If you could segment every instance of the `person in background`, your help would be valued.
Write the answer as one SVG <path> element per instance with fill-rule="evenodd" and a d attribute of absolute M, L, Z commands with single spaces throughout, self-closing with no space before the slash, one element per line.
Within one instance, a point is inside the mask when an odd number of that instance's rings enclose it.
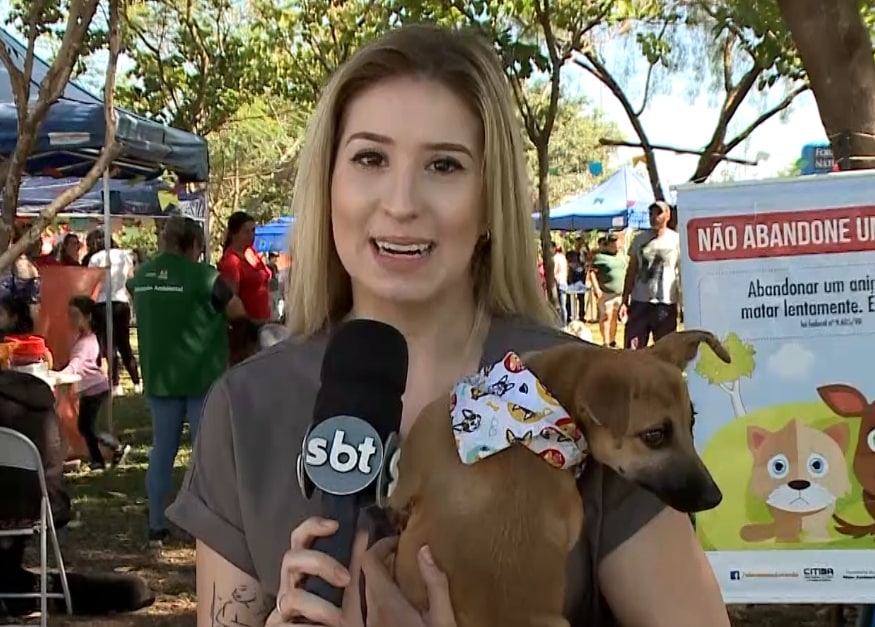
<path fill-rule="evenodd" d="M 271 300 L 271 320 L 278 320 L 281 314 L 279 304 L 281 297 L 280 273 L 277 262 L 279 255 L 275 252 L 268 252 L 266 266 L 270 272 L 269 289 Z"/>
<path fill-rule="evenodd" d="M 138 314 L 139 347 L 143 369 L 144 391 L 152 416 L 152 445 L 146 477 L 149 524 L 149 543 L 159 547 L 169 538 L 169 524 L 164 513 L 171 492 L 173 467 L 180 443 L 184 422 L 188 421 L 192 446 L 196 437 L 205 395 L 213 383 L 226 369 L 228 357 L 226 334 L 227 321 L 246 320 L 246 312 L 242 302 L 214 267 L 197 261 L 206 247 L 203 229 L 192 219 L 175 216 L 168 219 L 161 237 L 161 248 L 158 254 L 141 265 L 134 276 L 127 283 Z"/>
<path fill-rule="evenodd" d="M 41 241 L 37 240 L 28 246 L 10 267 L 0 273 L 0 300 L 12 298 L 17 300 L 28 308 L 32 326 L 35 327 L 38 321 L 41 292 L 41 282 L 38 268 L 31 260 L 39 255 Z M 11 243 L 18 243 L 28 230 L 28 226 L 22 223 L 15 223 Z"/>
<path fill-rule="evenodd" d="M 669 227 L 672 213 L 670 206 L 663 201 L 657 201 L 649 207 L 651 229 L 639 232 L 632 241 L 629 251 L 629 263 L 626 271 L 620 317 L 627 317 L 624 346 L 633 350 L 647 346 L 651 336 L 654 342 L 677 329 L 679 311 L 680 287 L 679 263 L 680 259 L 680 239 L 678 233 Z"/>
<path fill-rule="evenodd" d="M 217 268 L 243 303 L 249 318 L 255 320 L 267 321 L 271 319 L 271 304 L 269 284 L 271 276 L 271 272 L 253 248 L 255 233 L 255 219 L 245 212 L 235 212 L 228 218 L 227 233 L 223 248 L 223 254 Z"/>
<path fill-rule="evenodd" d="M 597 304 L 597 312 L 600 330 L 604 345 L 613 348 L 617 346 L 616 341 L 617 329 L 626 273 L 626 257 L 620 253 L 618 239 L 616 233 L 611 233 L 599 240 L 599 248 L 592 260 L 592 268 L 590 272 L 590 281 Z"/>
<path fill-rule="evenodd" d="M 568 267 L 568 276 L 567 281 L 569 292 L 566 301 L 566 319 L 570 322 L 578 319 L 585 320 L 584 291 L 584 280 L 585 276 L 584 265 L 584 261 L 581 255 L 579 247 L 574 250 L 570 250 L 566 256 Z"/>
<path fill-rule="evenodd" d="M 79 405 L 78 428 L 86 443 L 91 460 L 89 466 L 91 470 L 104 470 L 105 463 L 99 444 L 96 428 L 97 420 L 101 407 L 106 403 L 109 393 L 109 381 L 101 366 L 101 351 L 99 341 L 93 330 L 97 310 L 95 302 L 87 296 L 74 296 L 69 303 L 68 315 L 74 336 L 68 364 L 58 373 L 78 375 L 81 379 L 79 383 Z"/>
<path fill-rule="evenodd" d="M 7 334 L 24 335 L 34 333 L 34 326 L 30 310 L 26 302 L 13 296 L 8 296 L 0 300 L 0 333 Z"/>
<path fill-rule="evenodd" d="M 136 393 L 142 393 L 141 380 L 137 360 L 130 342 L 131 309 L 130 296 L 124 284 L 134 273 L 132 256 L 128 251 L 121 249 L 115 241 L 111 239 L 109 252 L 105 250 L 105 237 L 102 230 L 95 230 L 92 244 L 97 248 L 89 260 L 88 267 L 104 268 L 110 266 L 110 285 L 108 290 L 105 280 L 101 285 L 97 300 L 95 314 L 96 331 L 110 368 L 114 396 L 122 396 L 124 391 L 120 384 L 119 354 L 131 379 Z M 108 343 L 106 317 L 106 307 L 111 307 L 112 329 L 112 356 L 106 353 Z"/>
<path fill-rule="evenodd" d="M 79 255 L 80 257 L 81 242 L 78 236 L 74 233 L 67 233 L 64 237 L 61 245 L 59 261 L 62 265 L 75 266 L 80 265 Z"/>
<path fill-rule="evenodd" d="M 561 245 L 555 243 L 553 259 L 555 286 L 560 316 L 563 326 L 569 322 L 568 303 L 568 275 L 569 269 L 567 260 Z"/>

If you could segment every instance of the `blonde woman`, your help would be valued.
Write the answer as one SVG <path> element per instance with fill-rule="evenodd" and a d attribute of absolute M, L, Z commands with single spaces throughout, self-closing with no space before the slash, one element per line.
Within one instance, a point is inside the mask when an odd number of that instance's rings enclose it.
<path fill-rule="evenodd" d="M 314 537 L 332 534 L 333 524 L 313 518 L 320 506 L 299 496 L 294 461 L 311 417 L 326 338 L 333 325 L 350 318 L 382 319 L 401 330 L 409 344 L 410 361 L 401 437 L 425 405 L 479 365 L 500 359 L 508 350 L 527 351 L 576 340 L 561 332 L 538 284 L 523 143 L 505 78 L 492 48 L 472 35 L 425 26 L 397 29 L 358 52 L 328 83 L 311 121 L 293 199 L 295 261 L 289 283 L 288 316 L 292 336 L 232 370 L 215 385 L 206 403 L 192 465 L 169 517 L 197 539 L 198 626 L 207 627 L 228 616 L 246 625 L 314 623 L 328 626 L 361 625 L 357 564 L 363 562 L 368 626 L 454 625 L 445 580 L 423 554 L 423 573 L 432 584 L 431 615 L 420 617 L 403 601 L 382 565 L 392 540 L 381 540 L 364 555 L 361 538 L 350 569 L 306 548 Z M 586 533 L 569 560 L 568 614 L 572 625 L 642 627 L 721 627 L 729 624 L 716 582 L 687 518 L 596 464 L 589 464 L 579 482 L 587 511 Z M 297 587 L 306 576 L 318 576 L 340 586 L 350 584 L 343 612 Z M 361 519 L 373 538 L 386 535 L 379 514 L 368 510 Z"/>

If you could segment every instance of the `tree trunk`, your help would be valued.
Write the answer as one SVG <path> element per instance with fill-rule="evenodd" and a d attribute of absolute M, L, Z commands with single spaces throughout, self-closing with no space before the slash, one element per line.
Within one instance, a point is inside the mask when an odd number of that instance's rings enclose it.
<path fill-rule="evenodd" d="M 731 404 L 736 418 L 740 418 L 746 415 L 746 409 L 741 396 L 740 385 L 740 379 L 729 383 L 721 384 L 720 388 L 729 395 Z"/>
<path fill-rule="evenodd" d="M 857 0 L 777 0 L 780 12 L 789 29 L 807 72 L 825 130 L 830 140 L 835 157 L 844 169 L 863 169 L 875 167 L 875 62 L 870 34 L 863 20 Z"/>
<path fill-rule="evenodd" d="M 538 184 L 538 209 L 540 216 L 540 236 L 547 294 L 551 303 L 558 304 L 557 297 L 555 291 L 555 286 L 553 256 L 553 245 L 551 237 L 549 222 L 549 161 L 548 140 L 542 139 L 535 142 L 537 156 Z"/>
<path fill-rule="evenodd" d="M 3 193 L 2 214 L 0 214 L 0 251 L 5 251 L 11 242 L 13 229 L 15 224 L 22 176 L 25 170 L 27 157 L 30 155 L 32 146 L 35 140 L 35 129 L 31 127 L 25 127 L 18 137 L 18 144 L 15 150 L 7 162 L 8 166 L 5 183 L 3 187 Z M 22 145 L 27 147 L 21 151 L 17 148 Z"/>

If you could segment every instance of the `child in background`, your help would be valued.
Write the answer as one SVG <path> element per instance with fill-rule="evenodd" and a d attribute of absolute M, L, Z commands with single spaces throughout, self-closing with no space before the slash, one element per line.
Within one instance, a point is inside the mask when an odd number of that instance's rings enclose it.
<path fill-rule="evenodd" d="M 101 366 L 100 346 L 97 337 L 93 331 L 93 321 L 95 302 L 87 296 L 74 296 L 69 303 L 68 316 L 74 333 L 74 337 L 69 364 L 59 372 L 63 374 L 75 374 L 82 378 L 79 383 L 80 396 L 78 428 L 87 445 L 91 459 L 90 466 L 92 470 L 105 469 L 105 464 L 95 429 L 99 411 L 109 396 L 109 381 Z"/>

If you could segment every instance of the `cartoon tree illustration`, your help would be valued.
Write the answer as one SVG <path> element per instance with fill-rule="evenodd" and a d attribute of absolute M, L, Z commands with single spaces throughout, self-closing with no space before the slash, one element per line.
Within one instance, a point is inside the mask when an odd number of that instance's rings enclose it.
<path fill-rule="evenodd" d="M 695 371 L 710 384 L 718 387 L 729 395 L 733 410 L 737 418 L 745 415 L 746 411 L 741 395 L 740 384 L 743 377 L 751 378 L 755 365 L 754 357 L 756 353 L 754 346 L 743 341 L 735 332 L 728 334 L 722 342 L 731 357 L 731 363 L 727 364 L 720 360 L 712 350 L 706 345 L 702 345 Z"/>

